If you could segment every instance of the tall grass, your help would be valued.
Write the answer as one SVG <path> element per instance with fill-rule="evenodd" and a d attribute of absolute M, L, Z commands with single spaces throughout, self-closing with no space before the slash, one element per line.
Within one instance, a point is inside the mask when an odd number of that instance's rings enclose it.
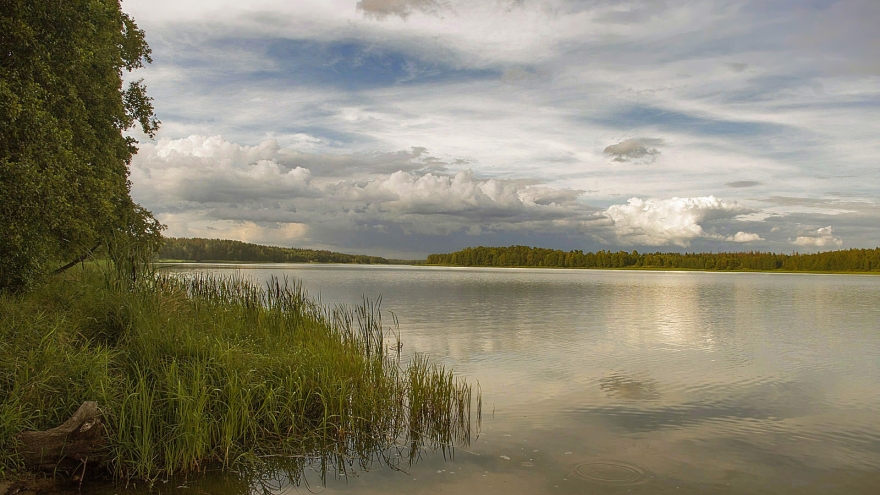
<path fill-rule="evenodd" d="M 413 462 L 427 446 L 448 452 L 455 443 L 467 442 L 473 429 L 471 405 L 475 398 L 470 385 L 420 355 L 402 366 L 396 341 L 388 344 L 378 301 L 354 307 L 324 307 L 309 299 L 299 284 L 273 278 L 264 288 L 237 277 L 149 275 L 134 283 L 92 270 L 85 270 L 26 295 L 0 295 L 0 478 L 23 468 L 14 453 L 15 434 L 23 430 L 51 428 L 66 420 L 84 400 L 98 400 L 109 432 L 112 452 L 105 467 L 120 478 L 152 479 L 173 473 L 200 471 L 210 467 L 301 466 L 304 459 L 315 457 L 340 468 L 356 463 L 365 468 L 372 462 Z"/>

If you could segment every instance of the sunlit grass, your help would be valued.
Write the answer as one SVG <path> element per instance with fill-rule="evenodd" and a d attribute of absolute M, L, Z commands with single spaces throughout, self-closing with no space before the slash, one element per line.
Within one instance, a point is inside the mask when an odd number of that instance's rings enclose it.
<path fill-rule="evenodd" d="M 0 477 L 23 468 L 14 454 L 14 437 L 21 430 L 52 428 L 68 418 L 84 400 L 99 402 L 110 436 L 112 452 L 106 467 L 118 477 L 151 479 L 172 473 L 200 471 L 211 466 L 237 467 L 289 461 L 286 466 L 299 466 L 304 458 L 317 457 L 340 467 L 356 462 L 365 467 L 377 460 L 391 463 L 412 462 L 425 446 L 447 450 L 457 442 L 468 442 L 472 429 L 472 391 L 469 384 L 419 355 L 407 366 L 400 366 L 397 341 L 388 343 L 378 303 L 364 302 L 359 307 L 324 307 L 310 300 L 299 285 L 274 278 L 265 288 L 235 277 L 153 275 L 132 286 L 95 270 L 85 270 L 24 296 L 0 296 L 0 471 Z M 405 455 L 390 456 L 390 449 Z"/>

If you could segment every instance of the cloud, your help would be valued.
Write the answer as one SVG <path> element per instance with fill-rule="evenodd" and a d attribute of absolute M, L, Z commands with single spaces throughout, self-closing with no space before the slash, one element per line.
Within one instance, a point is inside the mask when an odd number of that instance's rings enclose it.
<path fill-rule="evenodd" d="M 310 240 L 320 242 L 332 231 L 354 232 L 365 229 L 378 228 L 430 235 L 469 231 L 533 231 L 562 233 L 576 231 L 596 210 L 578 200 L 584 191 L 542 185 L 532 180 L 508 180 L 477 177 L 471 169 L 450 173 L 430 159 L 423 147 L 394 153 L 335 156 L 301 154 L 279 146 L 271 139 L 254 146 L 236 145 L 220 137 L 192 136 L 181 140 L 160 140 L 157 144 L 145 144 L 132 163 L 133 197 L 155 212 L 160 220 L 169 224 L 172 235 L 202 235 L 209 227 L 250 239 L 261 234 L 271 240 L 300 238 L 308 230 Z M 315 180 L 311 169 L 299 166 L 306 163 L 326 169 Z M 294 232 L 268 234 L 293 223 L 299 226 Z M 396 166 L 402 166 L 408 170 L 387 171 Z M 426 171 L 431 167 L 442 171 Z"/>
<path fill-rule="evenodd" d="M 181 213 L 171 213 L 163 216 L 163 221 L 170 227 L 166 235 L 180 237 L 196 237 L 230 239 L 267 245 L 284 246 L 296 246 L 308 240 L 308 225 L 297 223 L 266 223 L 247 220 L 219 220 L 202 215 L 197 210 Z"/>
<path fill-rule="evenodd" d="M 792 209 L 798 208 L 802 210 L 822 212 L 833 214 L 854 213 L 858 213 L 875 217 L 880 213 L 880 206 L 876 198 L 859 198 L 854 195 L 849 199 L 832 198 L 828 199 L 797 197 L 775 196 L 760 200 L 763 202 Z M 809 223 L 819 224 L 825 221 L 818 218 Z"/>
<path fill-rule="evenodd" d="M 820 63 L 853 74 L 861 75 L 868 74 L 875 75 L 880 74 L 880 63 L 875 55 L 880 47 L 880 39 L 876 27 L 876 20 L 880 14 L 880 5 L 874 0 L 851 0 L 835 2 L 823 8 L 799 9 L 793 20 L 804 26 L 809 25 L 810 29 L 796 30 L 791 39 L 792 46 L 814 54 L 815 60 L 811 63 Z"/>
<path fill-rule="evenodd" d="M 810 233 L 806 235 L 798 236 L 794 241 L 788 240 L 792 244 L 801 246 L 818 247 L 835 246 L 839 247 L 843 245 L 843 242 L 840 238 L 834 237 L 832 225 L 826 227 L 817 229 L 814 233 Z"/>
<path fill-rule="evenodd" d="M 173 139 L 222 134 L 228 143 L 178 142 L 175 156 L 170 143 L 143 144 L 131 172 L 133 193 L 163 215 L 187 211 L 206 221 L 250 221 L 262 227 L 288 222 L 307 224 L 310 242 L 334 243 L 340 248 L 358 243 L 366 230 L 386 226 L 376 246 L 420 246 L 413 229 L 439 221 L 447 232 L 465 228 L 483 233 L 467 242 L 505 241 L 549 246 L 563 235 L 587 243 L 595 235 L 616 243 L 610 217 L 591 220 L 591 213 L 632 198 L 702 198 L 723 189 L 725 201 L 764 208 L 774 219 L 743 218 L 697 221 L 705 236 L 692 239 L 691 246 L 713 248 L 742 231 L 768 239 L 762 247 L 789 250 L 801 226 L 833 226 L 848 246 L 876 247 L 880 214 L 876 161 L 880 148 L 876 135 L 880 96 L 867 74 L 877 73 L 877 1 L 813 2 L 695 2 L 636 0 L 530 0 L 526 2 L 442 0 L 213 1 L 125 0 L 125 7 L 146 31 L 156 61 L 134 77 L 144 77 L 164 126 L 159 136 Z M 479 183 L 468 200 L 453 190 L 439 193 L 453 206 L 421 202 L 405 188 L 443 189 L 465 167 L 474 172 L 457 186 Z M 765 197 L 792 198 L 807 195 L 829 200 L 849 196 L 863 200 L 824 204 L 790 199 L 764 204 L 753 196 L 758 188 Z M 662 166 L 607 166 L 609 162 L 649 162 Z M 487 192 L 491 179 L 502 189 L 493 202 Z M 516 232 L 519 237 L 490 237 L 489 232 Z M 329 229 L 358 234 L 329 236 Z"/>
<path fill-rule="evenodd" d="M 618 2 L 612 3 L 613 8 L 608 9 L 596 16 L 596 21 L 602 23 L 607 23 L 627 25 L 632 24 L 641 24 L 652 20 L 662 16 L 669 8 L 668 3 L 664 0 L 636 0 L 638 1 Z"/>
<path fill-rule="evenodd" d="M 191 136 L 185 139 L 175 140 L 161 139 L 154 145 L 150 144 L 142 145 L 132 164 L 133 195 L 148 197 L 150 202 L 159 204 L 178 201 L 201 203 L 237 203 L 248 201 L 279 199 L 288 199 L 292 197 L 314 197 L 319 193 L 311 184 L 312 177 L 310 170 L 300 167 L 287 167 L 277 162 L 279 148 L 276 142 L 269 140 L 255 146 L 244 146 L 229 142 L 220 137 Z"/>
<path fill-rule="evenodd" d="M 602 152 L 614 156 L 613 162 L 627 162 L 644 158 L 655 159 L 660 153 L 659 149 L 649 147 L 654 146 L 664 146 L 664 139 L 648 138 L 636 138 L 625 140 L 616 144 L 607 146 Z"/>
<path fill-rule="evenodd" d="M 362 0 L 357 3 L 357 10 L 365 14 L 373 16 L 379 19 L 383 19 L 391 15 L 395 15 L 405 19 L 415 10 L 431 13 L 434 13 L 446 3 L 435 0 Z"/>
<path fill-rule="evenodd" d="M 131 164 L 132 195 L 169 225 L 169 235 L 223 237 L 275 244 L 350 250 L 366 242 L 385 254 L 405 247 L 420 252 L 432 251 L 441 236 L 449 236 L 448 246 L 457 249 L 474 243 L 521 242 L 582 250 L 591 242 L 629 246 L 666 246 L 712 248 L 724 243 L 744 244 L 765 241 L 778 245 L 787 241 L 774 235 L 770 227 L 808 222 L 810 217 L 788 219 L 777 213 L 772 219 L 743 204 L 709 196 L 663 199 L 632 198 L 625 203 L 599 208 L 585 202 L 586 190 L 552 185 L 535 177 L 482 177 L 471 169 L 452 171 L 450 167 L 471 165 L 449 157 L 443 162 L 418 145 L 402 151 L 340 154 L 300 152 L 269 139 L 253 145 L 237 144 L 219 136 L 195 136 L 143 145 Z M 801 235 L 790 244 L 822 247 L 841 243 L 828 228 Z M 863 221 L 854 217 L 844 230 L 853 231 Z"/>
<path fill-rule="evenodd" d="M 690 246 L 691 241 L 702 238 L 730 240 L 736 242 L 747 242 L 758 239 L 750 237 L 755 235 L 741 232 L 728 239 L 719 234 L 707 232 L 701 224 L 711 220 L 733 219 L 739 216 L 754 212 L 754 210 L 734 202 L 721 201 L 713 196 L 690 198 L 674 198 L 666 200 L 643 200 L 639 198 L 631 198 L 626 205 L 612 205 L 603 214 L 613 221 L 613 230 L 618 242 L 624 245 L 640 245 L 653 246 L 674 245 L 684 248 Z"/>
<path fill-rule="evenodd" d="M 133 172 L 135 176 L 148 170 L 154 186 L 167 179 L 173 183 L 166 187 L 181 187 L 191 201 L 225 201 L 234 189 L 234 196 L 244 197 L 250 189 L 249 197 L 272 198 L 277 196 L 288 197 L 291 193 L 314 194 L 310 187 L 312 177 L 348 179 L 354 176 L 365 177 L 403 171 L 421 174 L 430 172 L 443 174 L 453 163 L 459 167 L 467 162 L 460 160 L 447 162 L 431 155 L 425 147 L 418 147 L 392 152 L 310 153 L 280 146 L 276 139 L 267 139 L 252 147 L 231 142 L 220 136 L 192 135 L 186 138 L 173 140 L 164 138 L 155 143 L 144 143 L 134 159 Z M 184 185 L 183 180 L 191 181 Z"/>
<path fill-rule="evenodd" d="M 475 227 L 487 231 L 522 231 L 561 232 L 577 228 L 593 211 L 577 201 L 581 191 L 518 184 L 510 181 L 477 178 L 471 170 L 465 170 L 453 174 L 429 174 L 420 175 L 399 171 L 387 176 L 364 181 L 344 181 L 329 186 L 325 189 L 326 197 L 323 208 L 339 220 L 338 210 L 357 213 L 353 216 L 347 215 L 352 224 L 362 225 L 371 221 L 397 225 L 409 232 L 434 235 L 442 235 L 468 230 L 473 233 Z"/>
<path fill-rule="evenodd" d="M 743 180 L 739 181 L 735 181 L 726 183 L 725 186 L 732 188 L 748 188 L 757 186 L 762 184 L 761 182 L 752 180 Z"/>
<path fill-rule="evenodd" d="M 846 210 L 855 210 L 876 208 L 876 202 L 868 200 L 852 200 L 830 199 L 825 199 L 797 197 L 773 196 L 761 201 L 772 204 L 786 206 L 801 206 L 811 208 L 824 208 Z"/>
<path fill-rule="evenodd" d="M 290 167 L 300 167 L 309 168 L 315 177 L 325 177 L 348 178 L 355 176 L 368 176 L 378 174 L 387 174 L 399 171 L 425 173 L 429 172 L 438 173 L 447 172 L 451 165 L 459 166 L 467 162 L 460 160 L 445 161 L 430 154 L 425 147 L 413 147 L 408 150 L 385 152 L 331 153 L 306 153 L 293 149 L 281 149 L 275 158 L 278 162 Z"/>
<path fill-rule="evenodd" d="M 730 242 L 745 243 L 757 241 L 761 241 L 766 240 L 759 235 L 755 233 L 748 233 L 740 231 L 733 236 L 726 237 L 725 240 Z"/>

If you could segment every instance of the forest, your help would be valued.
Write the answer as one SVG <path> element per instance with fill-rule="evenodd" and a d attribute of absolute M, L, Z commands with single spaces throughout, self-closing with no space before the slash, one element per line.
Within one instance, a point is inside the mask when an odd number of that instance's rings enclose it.
<path fill-rule="evenodd" d="M 880 272 L 880 248 L 870 249 L 851 249 L 808 254 L 795 253 L 785 254 L 762 252 L 683 253 L 667 252 L 644 253 L 619 251 L 615 252 L 601 250 L 595 253 L 578 250 L 568 251 L 522 246 L 498 247 L 487 247 L 479 246 L 445 254 L 430 254 L 425 262 L 429 265 L 498 267 L 612 268 L 651 268 L 726 271 L 794 271 L 817 272 Z"/>
<path fill-rule="evenodd" d="M 363 255 L 354 255 L 322 250 L 316 250 L 267 246 L 248 243 L 233 240 L 194 238 L 167 238 L 158 252 L 159 260 L 195 261 L 197 262 L 212 261 L 259 262 L 297 263 L 317 262 L 324 263 L 383 264 L 391 264 L 396 261 L 379 257 Z"/>

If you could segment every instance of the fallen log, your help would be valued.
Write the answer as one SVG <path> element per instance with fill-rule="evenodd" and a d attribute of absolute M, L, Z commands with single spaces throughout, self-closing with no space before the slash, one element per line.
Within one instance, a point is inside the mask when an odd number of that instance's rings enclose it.
<path fill-rule="evenodd" d="M 101 419 L 101 413 L 96 402 L 88 401 L 82 404 L 72 417 L 59 426 L 50 430 L 21 432 L 18 436 L 18 453 L 30 468 L 36 470 L 75 470 L 80 467 L 84 469 L 86 464 L 103 462 L 108 456 L 108 438 L 106 430 Z"/>

